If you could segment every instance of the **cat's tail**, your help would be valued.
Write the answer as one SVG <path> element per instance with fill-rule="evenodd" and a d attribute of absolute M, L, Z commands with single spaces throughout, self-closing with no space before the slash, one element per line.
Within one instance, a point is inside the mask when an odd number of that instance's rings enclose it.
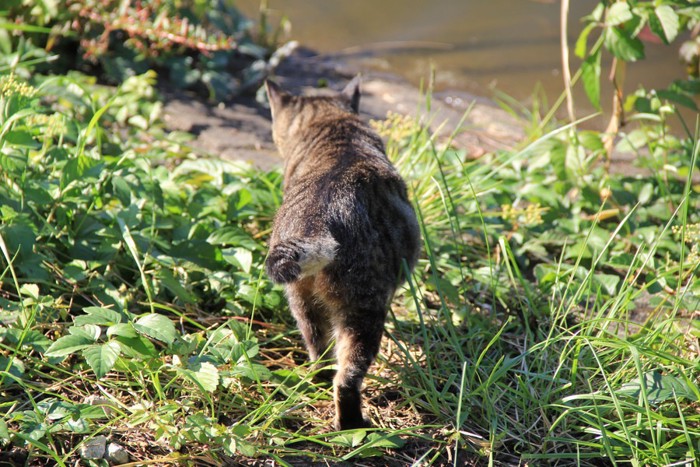
<path fill-rule="evenodd" d="M 332 262 L 335 257 L 338 245 L 331 235 L 306 238 L 295 238 L 283 240 L 272 247 L 266 260 L 266 270 L 269 277 L 276 283 L 289 283 L 305 276 L 314 275 Z"/>

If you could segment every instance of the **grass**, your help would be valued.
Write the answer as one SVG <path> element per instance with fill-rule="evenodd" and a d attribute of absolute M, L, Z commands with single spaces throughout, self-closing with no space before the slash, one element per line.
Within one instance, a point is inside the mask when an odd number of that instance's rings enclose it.
<path fill-rule="evenodd" d="M 332 388 L 315 381 L 282 294 L 262 273 L 271 219 L 281 199 L 281 175 L 190 152 L 187 135 L 162 130 L 153 73 L 128 79 L 116 92 L 78 74 L 53 78 L 33 77 L 31 86 L 13 75 L 3 76 L 0 171 L 0 462 L 63 466 L 78 462 L 81 445 L 100 435 L 127 448 L 132 462 L 184 465 L 257 464 L 270 460 L 287 465 L 694 465 L 700 456 L 699 253 L 700 234 L 697 137 L 668 141 L 664 172 L 646 179 L 607 174 L 596 164 L 603 148 L 600 134 L 567 127 L 539 128 L 520 150 L 487 155 L 472 162 L 414 120 L 394 115 L 376 127 L 387 139 L 388 153 L 407 180 L 422 224 L 424 251 L 418 266 L 394 302 L 380 356 L 365 384 L 366 407 L 377 428 L 352 432 L 332 432 Z M 81 462 L 106 466 L 104 458 Z"/>

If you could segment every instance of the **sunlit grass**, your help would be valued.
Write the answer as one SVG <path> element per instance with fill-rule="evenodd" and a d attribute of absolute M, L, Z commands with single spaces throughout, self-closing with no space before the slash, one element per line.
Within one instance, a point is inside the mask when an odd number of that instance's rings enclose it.
<path fill-rule="evenodd" d="M 270 220 L 281 198 L 280 171 L 264 172 L 211 157 L 194 156 L 180 135 L 165 133 L 157 123 L 151 76 L 138 77 L 117 92 L 74 78 L 56 78 L 38 86 L 31 113 L 22 111 L 15 97 L 4 96 L 2 129 L 7 135 L 1 156 L 0 295 L 0 442 L 4 451 L 36 464 L 73 465 L 84 442 L 101 434 L 128 448 L 132 460 L 179 464 L 272 459 L 279 463 L 360 461 L 372 465 L 436 465 L 546 463 L 553 465 L 597 465 L 631 461 L 637 465 L 693 465 L 700 452 L 698 332 L 698 263 L 691 240 L 700 213 L 693 174 L 697 166 L 697 147 L 678 159 L 688 178 L 644 180 L 606 174 L 594 166 L 590 176 L 566 168 L 574 156 L 586 161 L 595 155 L 572 135 L 573 127 L 553 129 L 523 148 L 470 161 L 449 145 L 450 135 L 433 134 L 415 119 L 393 116 L 385 128 L 388 153 L 408 182 L 425 241 L 421 260 L 393 304 L 381 353 L 365 384 L 366 409 L 377 427 L 366 431 L 333 433 L 331 385 L 315 381 L 281 292 L 262 273 Z M 59 107 L 69 131 L 60 137 L 34 129 L 25 118 L 55 111 Z M 152 127 L 140 126 L 146 114 Z"/>

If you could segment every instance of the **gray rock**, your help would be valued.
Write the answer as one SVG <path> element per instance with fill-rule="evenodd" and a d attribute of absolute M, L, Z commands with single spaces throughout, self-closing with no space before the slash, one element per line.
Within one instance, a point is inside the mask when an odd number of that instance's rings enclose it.
<path fill-rule="evenodd" d="M 82 443 L 79 452 L 81 459 L 100 459 L 104 457 L 106 450 L 106 446 L 107 438 L 101 435 L 86 440 Z"/>
<path fill-rule="evenodd" d="M 112 463 L 117 465 L 122 464 L 129 462 L 129 455 L 124 447 L 116 443 L 110 443 L 107 447 L 107 451 L 105 457 L 108 461 Z"/>

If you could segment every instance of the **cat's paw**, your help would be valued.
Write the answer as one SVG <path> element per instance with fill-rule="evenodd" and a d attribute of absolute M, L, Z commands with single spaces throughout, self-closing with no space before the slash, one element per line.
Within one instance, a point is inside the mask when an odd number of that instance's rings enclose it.
<path fill-rule="evenodd" d="M 360 417 L 347 420 L 341 420 L 336 417 L 334 420 L 333 424 L 336 431 L 342 431 L 346 430 L 359 429 L 372 428 L 372 424 L 368 417 Z"/>

